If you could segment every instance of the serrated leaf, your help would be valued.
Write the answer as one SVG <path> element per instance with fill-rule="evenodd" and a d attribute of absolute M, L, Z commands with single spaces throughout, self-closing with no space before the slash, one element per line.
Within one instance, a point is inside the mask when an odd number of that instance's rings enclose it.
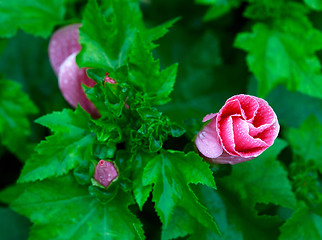
<path fill-rule="evenodd" d="M 308 240 L 306 239 L 315 240 L 320 240 L 322 237 L 322 218 L 321 213 L 319 214 L 311 210 L 304 206 L 302 206 L 295 211 L 291 218 L 286 221 L 284 225 L 280 228 L 281 234 L 278 240 Z"/>
<path fill-rule="evenodd" d="M 281 205 L 285 207 L 292 208 L 296 208 L 296 201 L 290 182 L 287 177 L 287 173 L 276 159 L 281 150 L 287 146 L 286 142 L 279 139 L 277 139 L 274 144 L 258 157 L 250 161 L 238 164 L 233 166 L 232 174 L 229 176 L 222 179 L 222 181 L 229 183 L 227 186 L 230 190 L 238 193 L 241 199 L 245 199 L 251 204 L 255 205 L 255 203 L 273 203 L 277 205 Z"/>
<path fill-rule="evenodd" d="M 12 0 L 8 1 L 2 0 L 4 1 L 0 1 L 0 36 L 5 37 L 11 37 L 15 35 L 18 29 L 22 29 L 26 32 L 35 35 L 35 36 L 48 37 L 52 31 L 55 25 L 61 23 L 64 17 L 66 9 L 65 10 L 64 0 Z"/>
<path fill-rule="evenodd" d="M 81 51 L 77 56 L 77 62 L 80 67 L 105 68 L 115 69 L 124 65 L 129 50 L 136 34 L 136 27 L 135 25 L 139 8 L 137 2 L 132 0 L 128 1 L 120 0 L 114 0 L 112 6 L 113 9 L 112 14 L 108 22 L 100 12 L 99 6 L 97 4 L 96 0 L 90 0 L 85 10 L 81 28 L 80 29 L 80 37 L 79 41 L 82 47 Z"/>
<path fill-rule="evenodd" d="M 154 60 L 150 48 L 145 44 L 143 39 L 138 36 L 135 40 L 129 56 L 129 81 L 139 88 L 149 99 L 153 105 L 160 105 L 164 104 L 170 100 L 168 96 L 172 92 L 176 77 L 177 69 L 177 64 L 174 64 L 164 70 L 160 71 L 160 65 L 159 60 Z"/>
<path fill-rule="evenodd" d="M 19 182 L 24 182 L 40 180 L 50 177 L 64 175 L 81 163 L 85 161 L 88 161 L 92 154 L 92 147 L 95 137 L 89 130 L 88 123 L 91 117 L 79 107 L 74 111 L 65 109 L 61 112 L 55 112 L 42 117 L 37 120 L 37 122 L 51 129 L 55 134 L 46 138 L 46 140 L 41 142 L 36 148 L 36 151 L 26 163 L 19 178 Z"/>
<path fill-rule="evenodd" d="M 254 25 L 251 33 L 239 33 L 235 41 L 235 46 L 248 52 L 247 59 L 248 66 L 251 72 L 253 72 L 259 82 L 258 87 L 258 95 L 262 97 L 266 96 L 273 88 L 280 84 L 285 85 L 289 91 L 297 91 L 318 98 L 322 98 L 322 84 L 321 65 L 319 60 L 314 53 L 322 48 L 322 33 L 314 28 L 305 15 L 307 11 L 294 11 L 294 16 L 291 16 L 275 20 L 274 24 L 268 25 L 262 23 L 258 23 Z M 286 6 L 291 9 L 293 5 Z M 298 10 L 297 4 L 294 4 Z M 293 12 L 290 9 L 286 11 Z"/>
<path fill-rule="evenodd" d="M 298 128 L 291 128 L 286 132 L 286 136 L 291 146 L 293 151 L 297 154 L 303 157 L 304 160 L 308 162 L 308 161 L 313 160 L 321 173 L 322 173 L 322 150 L 321 152 L 322 146 L 322 138 L 321 140 L 322 132 L 322 124 L 318 122 L 318 120 L 314 117 L 310 117 Z"/>
<path fill-rule="evenodd" d="M 138 152 L 135 156 L 133 160 L 135 166 L 133 169 L 133 193 L 136 201 L 139 206 L 140 210 L 142 210 L 144 204 L 147 200 L 152 189 L 151 185 L 146 186 L 144 185 L 142 175 L 143 177 L 143 170 L 147 163 L 151 160 L 152 160 L 155 155 L 142 152 Z"/>
<path fill-rule="evenodd" d="M 12 153 L 16 155 L 22 160 L 27 160 L 24 158 L 28 157 L 31 151 L 28 147 L 29 147 L 27 139 L 31 132 L 29 118 L 28 120 L 28 115 L 37 113 L 38 111 L 36 106 L 32 102 L 28 96 L 21 90 L 21 85 L 13 81 L 5 80 L 0 80 L 0 142 L 9 149 Z"/>
<path fill-rule="evenodd" d="M 221 235 L 219 235 L 215 232 L 210 230 L 211 229 L 200 228 L 194 231 L 188 239 L 191 240 L 205 239 L 224 240 L 255 240 L 260 239 L 267 240 L 276 239 L 278 235 L 277 227 L 279 226 L 280 221 L 277 217 L 267 216 L 257 216 L 257 213 L 247 201 L 243 201 L 236 196 L 236 193 L 228 192 L 226 186 L 232 183 L 221 182 L 224 184 L 218 184 L 219 192 L 204 186 L 197 186 L 193 189 L 203 205 L 206 206 L 209 212 L 217 222 Z"/>
<path fill-rule="evenodd" d="M 102 239 L 118 240 L 123 239 L 144 239 L 144 235 L 141 224 L 137 218 L 129 211 L 128 206 L 134 202 L 130 194 L 119 191 L 117 196 L 111 201 L 105 205 L 101 203 L 94 197 L 89 194 L 87 188 L 79 185 L 72 177 L 68 176 L 63 177 L 34 183 L 23 192 L 16 200 L 11 203 L 10 207 L 14 210 L 23 215 L 29 217 L 34 224 L 31 230 L 29 239 L 82 239 L 86 240 L 91 239 L 95 240 Z"/>
<path fill-rule="evenodd" d="M 155 208 L 163 224 L 163 231 L 167 232 L 169 228 L 171 228 L 170 224 L 174 209 L 180 207 L 198 222 L 198 224 L 211 229 L 216 232 L 218 232 L 217 226 L 207 211 L 205 207 L 201 205 L 197 198 L 189 186 L 190 183 L 197 184 L 204 184 L 215 189 L 216 187 L 213 177 L 208 165 L 195 153 L 191 152 L 186 155 L 182 152 L 172 151 L 162 151 L 161 154 L 153 158 L 147 165 L 144 170 L 143 177 L 143 184 L 147 186 L 153 184 L 153 200 L 155 203 Z M 190 232 L 186 232 L 184 235 L 188 234 Z M 163 238 L 168 240 L 168 237 Z M 172 235 L 176 233 L 171 233 Z"/>

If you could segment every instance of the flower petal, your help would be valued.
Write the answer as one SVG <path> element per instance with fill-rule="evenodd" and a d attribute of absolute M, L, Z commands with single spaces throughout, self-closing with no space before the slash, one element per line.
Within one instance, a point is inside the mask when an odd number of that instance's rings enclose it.
<path fill-rule="evenodd" d="M 78 43 L 79 35 L 79 28 L 82 24 L 73 24 L 62 28 L 55 32 L 52 36 L 50 41 L 48 50 L 49 52 L 49 57 L 51 65 L 56 75 L 58 75 L 59 69 L 61 65 L 68 56 L 75 52 L 79 52 L 81 48 L 80 44 Z"/>
<path fill-rule="evenodd" d="M 94 117 L 99 117 L 100 115 L 95 107 L 92 102 L 88 99 L 83 90 L 81 84 L 83 83 L 88 86 L 93 86 L 96 84 L 94 80 L 89 79 L 86 73 L 86 69 L 82 68 L 81 70 L 76 63 L 76 59 L 77 51 L 66 58 L 66 60 L 62 64 L 59 71 L 58 78 L 59 83 L 59 87 L 64 97 L 69 104 L 75 108 L 76 108 L 78 103 L 80 106 Z"/>
<path fill-rule="evenodd" d="M 239 95 L 234 96 L 227 100 L 227 102 L 230 101 L 238 99 L 236 100 L 238 100 L 243 111 L 245 115 L 245 119 L 250 121 L 251 122 L 252 122 L 254 118 L 259 107 L 259 104 L 255 97 L 247 95 L 241 94 Z"/>
<path fill-rule="evenodd" d="M 243 157 L 255 157 L 262 153 L 265 149 L 269 147 L 269 145 L 259 138 L 253 138 L 253 137 L 249 135 L 249 123 L 243 120 L 238 117 L 232 117 L 233 121 L 232 125 L 233 125 L 234 138 L 235 146 L 235 150 L 238 154 L 239 155 Z"/>
<path fill-rule="evenodd" d="M 201 154 L 208 158 L 215 158 L 222 154 L 223 150 L 223 149 L 219 141 L 215 125 L 216 123 L 216 119 L 213 119 L 210 123 L 203 128 L 198 134 L 196 138 L 195 143 L 198 149 Z"/>
<path fill-rule="evenodd" d="M 235 150 L 235 146 L 234 137 L 233 127 L 232 116 L 227 117 L 218 121 L 218 115 L 217 117 L 217 123 L 216 127 L 221 144 L 226 152 L 227 152 L 233 155 L 238 155 Z"/>

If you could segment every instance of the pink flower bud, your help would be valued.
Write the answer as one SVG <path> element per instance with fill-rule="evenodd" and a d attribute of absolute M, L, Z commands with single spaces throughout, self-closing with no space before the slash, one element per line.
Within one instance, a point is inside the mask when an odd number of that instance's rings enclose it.
<path fill-rule="evenodd" d="M 108 161 L 100 160 L 98 164 L 96 165 L 94 177 L 96 181 L 97 181 L 103 186 L 106 188 L 111 184 L 111 182 L 115 181 L 118 177 L 119 176 L 117 168 L 113 163 Z"/>
<path fill-rule="evenodd" d="M 49 56 L 50 62 L 54 71 L 58 77 L 59 87 L 65 99 L 72 107 L 76 108 L 78 104 L 94 118 L 100 117 L 99 112 L 93 104 L 87 97 L 82 87 L 82 83 L 88 87 L 93 87 L 97 83 L 86 75 L 86 68 L 79 68 L 76 62 L 76 56 L 82 48 L 78 41 L 79 37 L 79 28 L 82 24 L 73 24 L 62 28 L 55 32 L 52 37 L 49 44 Z M 110 78 L 107 73 L 104 81 L 114 85 L 116 81 Z"/>
<path fill-rule="evenodd" d="M 211 162 L 222 164 L 235 164 L 241 162 L 250 160 L 258 156 L 269 147 L 272 145 L 279 132 L 279 126 L 276 115 L 272 109 L 265 100 L 252 96 L 243 94 L 234 96 L 227 100 L 225 104 L 217 114 L 210 114 L 204 117 L 204 121 L 211 120 L 198 134 L 195 141 L 197 147 L 200 153 Z"/>

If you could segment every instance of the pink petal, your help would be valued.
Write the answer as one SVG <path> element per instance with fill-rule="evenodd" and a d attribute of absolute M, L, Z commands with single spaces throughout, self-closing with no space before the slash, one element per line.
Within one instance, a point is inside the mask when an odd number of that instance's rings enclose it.
<path fill-rule="evenodd" d="M 253 137 L 249 135 L 249 123 L 244 120 L 243 120 L 238 117 L 233 117 L 233 124 L 232 122 L 234 135 L 235 149 L 234 149 L 238 154 L 239 156 L 246 157 L 255 157 L 262 153 L 265 149 L 269 147 L 270 146 L 259 138 L 253 138 Z"/>
<path fill-rule="evenodd" d="M 277 120 L 271 125 L 271 126 L 267 128 L 256 136 L 256 137 L 261 139 L 262 140 L 267 144 L 270 146 L 274 143 L 274 141 L 278 135 L 280 127 Z"/>
<path fill-rule="evenodd" d="M 213 163 L 220 164 L 230 164 L 232 165 L 243 162 L 248 161 L 254 158 L 255 157 L 248 157 L 234 156 L 229 154 L 225 152 L 224 152 L 218 157 L 213 159 L 209 159 L 207 160 Z"/>
<path fill-rule="evenodd" d="M 203 118 L 202 122 L 205 122 L 217 116 L 217 113 L 212 113 L 207 115 Z"/>
<path fill-rule="evenodd" d="M 234 96 L 227 100 L 227 102 L 234 100 L 238 100 L 243 111 L 245 115 L 244 119 L 251 121 L 253 120 L 259 107 L 259 104 L 256 99 L 258 98 L 248 95 L 241 94 L 239 95 Z"/>
<path fill-rule="evenodd" d="M 270 125 L 272 125 L 277 119 L 276 115 L 273 110 L 266 101 L 260 98 L 256 98 L 257 101 L 259 105 L 259 108 L 254 119 L 253 124 L 256 128 L 265 124 Z"/>
<path fill-rule="evenodd" d="M 220 121 L 221 119 L 232 115 L 241 116 L 246 115 L 241 111 L 243 111 L 239 102 L 238 99 L 237 99 L 229 101 L 227 100 L 225 104 L 220 110 L 218 113 L 218 118 L 220 118 L 216 121 Z"/>
<path fill-rule="evenodd" d="M 198 149 L 201 154 L 208 158 L 215 158 L 222 154 L 223 150 L 223 149 L 219 141 L 215 125 L 216 123 L 216 119 L 213 119 L 210 123 L 203 128 L 197 135 L 195 142 L 196 145 Z"/>
<path fill-rule="evenodd" d="M 219 139 L 222 146 L 225 151 L 233 155 L 238 155 L 235 150 L 235 146 L 234 137 L 233 127 L 232 116 L 227 117 L 223 119 L 219 119 L 218 115 L 216 121 L 217 119 L 216 129 L 218 133 Z"/>
<path fill-rule="evenodd" d="M 58 74 L 60 65 L 61 65 L 68 56 L 75 52 L 79 52 L 81 48 L 80 44 L 78 43 L 79 35 L 79 28 L 82 24 L 73 24 L 62 28 L 55 32 L 52 36 L 50 41 L 48 51 L 49 49 L 49 57 L 51 65 L 56 75 Z"/>
<path fill-rule="evenodd" d="M 117 179 L 119 174 L 115 166 L 112 162 L 102 160 L 101 159 L 97 165 L 96 165 L 94 178 L 97 181 L 103 186 L 106 188 L 110 185 L 110 183 Z"/>
<path fill-rule="evenodd" d="M 76 108 L 78 104 L 86 111 L 94 117 L 99 117 L 100 115 L 97 110 L 93 103 L 88 99 L 83 90 L 81 85 L 82 83 L 89 86 L 92 86 L 96 84 L 96 82 L 88 78 L 86 73 L 86 69 L 83 68 L 81 69 L 77 66 L 76 61 L 76 57 L 77 53 L 73 53 L 64 61 L 60 68 L 58 78 L 59 83 L 59 87 L 64 97 L 69 104 L 75 108 Z"/>

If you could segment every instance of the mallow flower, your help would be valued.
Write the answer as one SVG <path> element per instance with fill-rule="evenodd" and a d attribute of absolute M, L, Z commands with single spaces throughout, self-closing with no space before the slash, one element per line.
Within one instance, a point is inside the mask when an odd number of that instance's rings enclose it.
<path fill-rule="evenodd" d="M 266 101 L 260 98 L 254 96 L 241 94 L 229 98 L 221 109 L 216 113 L 209 114 L 204 117 L 203 122 L 209 121 L 197 135 L 195 143 L 202 156 L 210 162 L 222 164 L 234 164 L 250 160 L 258 156 L 269 147 L 273 144 L 279 132 L 280 127 L 275 113 Z"/>
<path fill-rule="evenodd" d="M 88 77 L 86 72 L 86 68 L 79 68 L 76 62 L 76 56 L 82 48 L 78 41 L 79 37 L 79 28 L 82 24 L 71 24 L 58 30 L 53 34 L 49 43 L 49 60 L 54 71 L 58 78 L 58 84 L 62 94 L 67 102 L 73 107 L 76 108 L 78 104 L 93 117 L 97 118 L 101 116 L 94 105 L 87 97 L 81 85 L 83 84 L 88 87 L 92 87 L 97 83 Z M 115 80 L 109 78 L 107 73 L 104 81 L 115 85 Z"/>
<path fill-rule="evenodd" d="M 102 160 L 100 160 L 96 166 L 95 169 L 94 178 L 98 183 L 106 188 L 113 182 L 116 181 L 119 175 L 117 168 L 114 164 L 114 163 L 108 161 Z"/>

